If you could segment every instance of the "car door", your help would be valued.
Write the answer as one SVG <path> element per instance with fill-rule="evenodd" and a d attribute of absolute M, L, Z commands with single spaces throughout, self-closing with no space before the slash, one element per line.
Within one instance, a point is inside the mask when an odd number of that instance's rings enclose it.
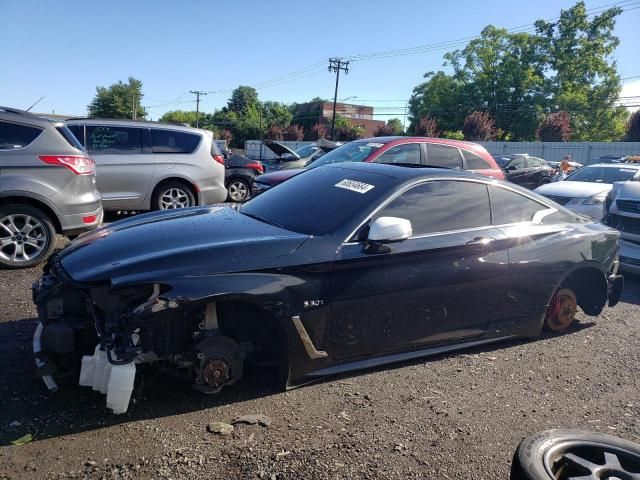
<path fill-rule="evenodd" d="M 505 174 L 506 180 L 519 185 L 523 186 L 527 186 L 528 179 L 527 177 L 526 162 L 526 158 L 523 156 L 516 156 L 506 165 L 505 170 Z"/>
<path fill-rule="evenodd" d="M 140 208 L 151 184 L 154 174 L 155 166 L 154 157 L 149 148 L 149 131 L 145 128 L 115 125 L 91 125 L 87 124 L 85 130 L 87 149 L 96 163 L 96 179 L 105 209 L 133 209 Z"/>
<path fill-rule="evenodd" d="M 459 149 L 455 147 L 447 145 L 434 143 L 426 143 L 427 155 L 426 164 L 436 166 L 455 169 L 463 169 L 463 159 Z"/>
<path fill-rule="evenodd" d="M 390 216 L 408 219 L 412 222 L 413 235 L 402 242 L 389 244 L 388 253 L 370 253 L 364 240 L 350 239 L 339 248 L 335 262 L 331 336 L 333 353 L 336 358 L 343 359 L 378 353 L 406 350 L 462 339 L 483 336 L 500 299 L 494 293 L 508 281 L 508 256 L 501 243 L 502 233 L 491 225 L 489 201 L 486 184 L 475 181 L 437 180 L 414 186 L 393 199 L 373 217 Z"/>
<path fill-rule="evenodd" d="M 420 143 L 413 142 L 415 143 L 407 143 L 394 146 L 382 153 L 373 160 L 374 163 L 397 164 L 407 164 L 420 165 L 422 161 L 421 158 L 421 150 Z"/>

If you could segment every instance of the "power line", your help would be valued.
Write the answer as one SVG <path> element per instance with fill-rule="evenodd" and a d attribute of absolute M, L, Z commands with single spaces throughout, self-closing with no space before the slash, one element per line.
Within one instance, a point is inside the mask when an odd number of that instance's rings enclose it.
<path fill-rule="evenodd" d="M 336 74 L 335 90 L 334 94 L 333 107 L 331 129 L 331 139 L 334 140 L 335 126 L 336 107 L 339 81 L 340 71 L 344 71 L 347 75 L 349 71 L 349 61 L 345 61 L 340 58 L 330 58 L 329 61 L 328 71 L 337 73 Z"/>

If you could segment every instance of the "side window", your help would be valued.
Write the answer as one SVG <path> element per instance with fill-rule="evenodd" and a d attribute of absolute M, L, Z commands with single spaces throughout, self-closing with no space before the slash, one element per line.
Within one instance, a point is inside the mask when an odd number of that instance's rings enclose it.
<path fill-rule="evenodd" d="M 468 169 L 475 170 L 492 169 L 492 166 L 488 162 L 478 155 L 474 153 L 465 150 L 461 150 L 466 161 Z"/>
<path fill-rule="evenodd" d="M 190 154 L 196 149 L 201 139 L 200 135 L 180 131 L 170 130 L 151 129 L 152 152 L 161 154 L 164 153 L 173 153 Z"/>
<path fill-rule="evenodd" d="M 428 150 L 428 158 L 427 163 L 431 165 L 455 169 L 462 169 L 462 158 L 458 149 L 459 148 L 438 144 L 427 144 Z"/>
<path fill-rule="evenodd" d="M 393 147 L 374 159 L 374 163 L 393 163 L 416 164 L 421 164 L 420 153 L 420 143 L 407 143 L 409 144 L 404 144 Z"/>
<path fill-rule="evenodd" d="M 532 221 L 537 212 L 548 209 L 549 207 L 518 193 L 502 188 L 493 186 L 489 186 L 493 219 L 493 225 L 499 225 Z M 549 223 L 544 221 L 541 223 Z"/>
<path fill-rule="evenodd" d="M 526 168 L 526 160 L 524 156 L 515 156 L 509 163 L 507 167 L 507 169 L 514 169 L 513 166 L 517 170 Z"/>
<path fill-rule="evenodd" d="M 84 126 L 82 125 L 67 125 L 67 127 L 73 134 L 84 147 L 85 142 L 84 135 Z"/>
<path fill-rule="evenodd" d="M 103 154 L 138 154 L 142 153 L 142 129 L 138 128 L 114 126 L 98 126 L 86 125 L 86 141 L 87 149 L 90 153 Z"/>
<path fill-rule="evenodd" d="M 537 168 L 542 166 L 543 165 L 541 159 L 534 157 L 528 157 L 527 160 L 527 166 L 530 168 Z"/>
<path fill-rule="evenodd" d="M 0 122 L 0 150 L 11 150 L 25 147 L 32 143 L 38 136 L 42 132 L 41 128 L 5 122 Z"/>
<path fill-rule="evenodd" d="M 378 213 L 375 217 L 390 216 L 404 218 L 411 221 L 414 236 L 416 235 L 487 226 L 491 225 L 489 198 L 486 185 L 472 182 L 446 181 L 432 181 L 417 186 L 404 193 L 395 199 Z"/>

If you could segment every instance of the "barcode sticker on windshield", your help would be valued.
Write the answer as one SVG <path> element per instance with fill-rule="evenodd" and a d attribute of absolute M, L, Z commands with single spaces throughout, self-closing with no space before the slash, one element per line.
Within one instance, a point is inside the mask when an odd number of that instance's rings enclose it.
<path fill-rule="evenodd" d="M 359 193 L 365 193 L 374 188 L 374 186 L 366 183 L 348 179 L 345 179 L 335 184 L 335 187 L 346 189 L 352 191 Z"/>

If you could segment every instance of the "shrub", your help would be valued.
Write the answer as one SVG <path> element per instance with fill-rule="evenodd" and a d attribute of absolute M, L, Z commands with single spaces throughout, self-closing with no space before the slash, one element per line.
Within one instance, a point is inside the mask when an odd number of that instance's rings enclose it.
<path fill-rule="evenodd" d="M 265 138 L 273 140 L 280 141 L 284 140 L 284 132 L 282 128 L 278 125 L 271 125 L 267 130 L 265 134 Z"/>
<path fill-rule="evenodd" d="M 378 127 L 377 127 L 373 134 L 376 138 L 377 137 L 391 136 L 395 134 L 394 129 L 391 125 L 387 124 L 385 124 Z"/>
<path fill-rule="evenodd" d="M 415 134 L 418 136 L 432 137 L 436 137 L 440 136 L 440 132 L 438 130 L 438 126 L 437 121 L 433 118 L 427 116 L 420 119 L 417 124 L 415 128 Z"/>
<path fill-rule="evenodd" d="M 562 111 L 547 115 L 540 124 L 536 132 L 537 139 L 541 141 L 546 141 L 565 142 L 569 140 L 571 135 L 570 117 L 568 113 Z"/>
<path fill-rule="evenodd" d="M 462 130 L 465 140 L 478 141 L 484 141 L 494 138 L 495 132 L 495 122 L 488 112 L 474 111 L 465 118 Z"/>
<path fill-rule="evenodd" d="M 627 123 L 626 136 L 626 141 L 640 141 L 640 109 L 631 115 Z"/>
<path fill-rule="evenodd" d="M 304 130 L 302 126 L 292 124 L 284 130 L 283 134 L 284 136 L 284 140 L 291 141 L 299 141 L 303 140 L 304 136 Z"/>
<path fill-rule="evenodd" d="M 309 139 L 314 140 L 325 139 L 328 135 L 328 131 L 326 125 L 323 123 L 316 123 L 310 130 Z"/>

